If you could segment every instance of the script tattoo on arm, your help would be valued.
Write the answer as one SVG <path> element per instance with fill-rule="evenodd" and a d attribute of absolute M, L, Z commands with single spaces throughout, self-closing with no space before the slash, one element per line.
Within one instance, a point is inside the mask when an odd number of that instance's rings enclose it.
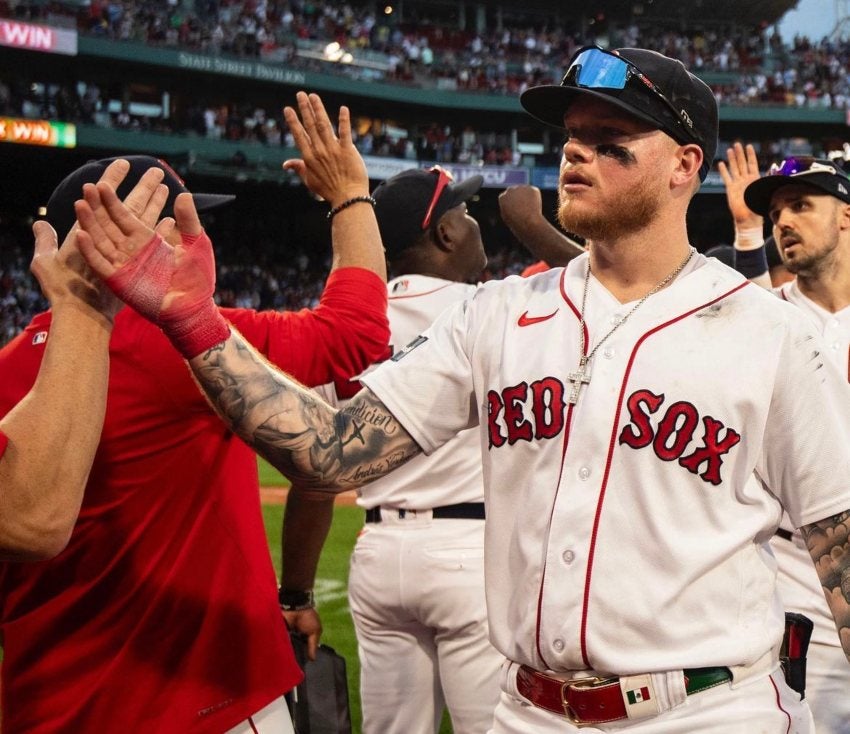
<path fill-rule="evenodd" d="M 379 399 L 365 387 L 341 410 L 336 410 L 316 395 L 271 365 L 234 330 L 227 340 L 191 360 L 190 365 L 198 382 L 215 409 L 231 429 L 295 483 L 304 487 L 339 491 L 362 485 L 387 473 L 422 451 Z"/>
<path fill-rule="evenodd" d="M 836 515 L 802 527 L 801 532 L 814 563 L 828 603 L 833 614 L 845 655 L 850 659 L 850 546 L 847 541 L 850 530 L 850 509 Z"/>

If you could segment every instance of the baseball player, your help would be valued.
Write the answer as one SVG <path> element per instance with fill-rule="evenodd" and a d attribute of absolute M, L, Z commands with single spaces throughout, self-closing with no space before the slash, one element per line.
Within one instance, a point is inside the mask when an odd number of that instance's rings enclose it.
<path fill-rule="evenodd" d="M 358 489 L 358 504 L 366 509 L 366 523 L 352 555 L 349 597 L 360 649 L 363 726 L 364 733 L 428 734 L 438 728 L 446 705 L 456 734 L 488 731 L 499 695 L 498 673 L 503 657 L 489 644 L 483 583 L 484 499 L 477 431 L 467 428 L 430 457 L 418 456 L 402 469 Z M 435 166 L 429 170 L 413 169 L 394 176 L 375 188 L 376 214 L 390 269 L 396 276 L 387 284 L 391 337 L 397 351 L 420 335 L 447 306 L 471 298 L 477 287 L 469 284 L 487 265 L 478 224 L 468 212 L 466 202 L 481 188 L 479 175 L 455 184 L 449 172 Z M 302 629 L 322 630 L 315 608 L 297 609 L 309 597 L 323 540 L 330 518 L 323 522 L 320 515 L 332 512 L 333 495 L 324 494 L 324 502 L 296 487 L 288 499 L 282 538 L 282 599 L 287 620 Z M 545 246 L 559 258 L 582 251 L 544 218 L 539 189 L 515 186 L 500 195 L 502 217 L 530 248 Z M 337 392 L 351 396 L 350 384 Z M 411 578 L 423 579 L 411 588 Z"/>
<path fill-rule="evenodd" d="M 489 644 L 486 617 L 483 562 L 484 522 L 483 484 L 477 431 L 467 428 L 430 457 L 420 456 L 393 474 L 361 487 L 357 503 L 366 509 L 366 523 L 352 554 L 348 596 L 357 634 L 361 671 L 360 684 L 364 734 L 431 734 L 439 728 L 444 706 L 449 709 L 454 733 L 481 734 L 489 730 L 499 694 L 498 677 L 502 656 Z M 375 188 L 376 214 L 389 265 L 397 276 L 388 283 L 389 316 L 393 349 L 397 351 L 421 334 L 447 306 L 470 298 L 476 287 L 467 283 L 479 276 L 487 261 L 477 221 L 468 214 L 466 202 L 478 192 L 483 180 L 479 175 L 455 184 L 449 172 L 435 166 L 432 170 L 413 169 L 394 176 Z M 302 564 L 308 561 L 314 574 L 318 549 L 308 560 L 301 549 L 283 558 L 282 600 L 304 589 Z M 303 537 L 302 523 L 315 524 L 315 502 L 303 514 L 288 509 L 283 531 L 284 551 L 292 546 L 285 539 Z M 333 494 L 326 494 L 325 511 L 332 511 Z M 317 614 L 311 609 L 293 612 L 309 616 Z M 343 384 L 337 392 L 350 396 Z"/>
<path fill-rule="evenodd" d="M 56 233 L 46 221 L 34 223 L 35 252 L 31 267 L 52 307 L 53 319 L 49 330 L 41 330 L 31 338 L 39 344 L 46 344 L 44 358 L 35 383 L 26 396 L 0 420 L 0 561 L 46 560 L 55 556 L 66 546 L 80 508 L 87 479 L 103 425 L 109 363 L 108 346 L 115 316 L 122 303 L 89 271 L 76 248 L 76 231 L 70 232 L 58 250 Z M 130 193 L 126 203 L 148 221 L 155 221 L 164 200 L 155 174 L 150 174 Z M 129 169 L 125 161 L 116 161 L 104 170 L 103 180 L 117 187 Z"/>
<path fill-rule="evenodd" d="M 491 642 L 506 657 L 493 727 L 495 734 L 596 730 L 640 732 L 810 732 L 811 713 L 779 671 L 778 652 L 785 618 L 775 587 L 775 561 L 765 546 L 785 509 L 806 540 L 837 620 L 850 619 L 845 523 L 849 517 L 850 417 L 844 408 L 844 378 L 819 356 L 821 341 L 806 317 L 716 261 L 698 256 L 688 243 L 685 214 L 716 150 L 717 106 L 711 90 L 677 61 L 647 50 L 586 47 L 575 55 L 561 85 L 530 88 L 520 97 L 526 111 L 567 131 L 560 176 L 559 219 L 564 229 L 592 241 L 591 249 L 562 269 L 483 285 L 471 299 L 451 308 L 397 357 L 363 378 L 365 388 L 338 412 L 258 359 L 234 331 L 188 362 L 202 387 L 230 425 L 288 474 L 309 485 L 348 487 L 389 472 L 422 451 L 431 454 L 463 428 L 478 426 L 485 490 L 485 576 Z M 90 188 L 77 210 L 86 233 L 79 243 L 90 262 L 106 278 L 131 267 L 133 289 L 116 288 L 135 304 L 137 289 L 182 268 L 153 232 L 129 218 L 107 187 Z M 181 307 L 202 292 L 167 286 L 146 311 L 170 333 L 181 328 Z M 747 482 L 755 471 L 762 481 L 754 488 Z M 121 229 L 98 226 L 118 219 Z"/>
<path fill-rule="evenodd" d="M 774 293 L 806 314 L 825 343 L 824 358 L 833 363 L 846 379 L 850 379 L 850 192 L 850 178 L 837 162 L 806 157 L 788 159 L 771 168 L 770 175 L 760 179 L 754 147 L 737 143 L 727 151 L 728 164 L 719 165 L 736 228 L 736 244 L 748 275 L 762 280 L 769 267 L 764 252 L 763 217 L 770 217 L 782 260 L 796 279 L 773 289 Z M 824 596 L 821 582 L 812 566 L 804 537 L 786 518 L 770 543 L 779 565 L 778 588 L 787 610 L 804 614 L 815 623 L 807 658 L 805 691 L 819 732 L 830 734 L 850 734 L 850 668 L 838 638 L 834 635 L 835 621 Z M 844 398 L 844 406 L 850 404 L 850 391 Z"/>

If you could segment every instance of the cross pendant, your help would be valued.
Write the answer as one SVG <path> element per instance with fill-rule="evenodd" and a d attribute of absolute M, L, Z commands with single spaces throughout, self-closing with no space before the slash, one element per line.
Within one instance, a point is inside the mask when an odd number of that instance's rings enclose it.
<path fill-rule="evenodd" d="M 591 378 L 587 366 L 587 357 L 582 355 L 577 370 L 568 374 L 567 378 L 572 386 L 568 398 L 568 402 L 571 406 L 577 404 L 580 391 L 583 385 L 589 384 Z"/>

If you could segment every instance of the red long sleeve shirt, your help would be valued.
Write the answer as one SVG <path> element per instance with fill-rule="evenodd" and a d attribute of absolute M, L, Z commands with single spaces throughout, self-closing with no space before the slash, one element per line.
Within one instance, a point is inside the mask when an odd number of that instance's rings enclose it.
<path fill-rule="evenodd" d="M 105 425 L 80 514 L 68 547 L 53 561 L 0 565 L 0 630 L 3 639 L 2 704 L 4 733 L 101 732 L 222 733 L 281 695 L 301 680 L 277 602 L 276 582 L 261 515 L 255 455 L 227 429 L 206 403 L 187 366 L 160 331 L 127 308 L 117 315 L 110 346 L 110 374 Z M 350 377 L 387 353 L 386 285 L 370 271 L 348 267 L 331 274 L 318 308 L 292 313 L 223 309 L 224 314 L 256 348 L 301 382 L 311 386 Z M 41 314 L 0 353 L 0 416 L 9 411 L 32 386 L 45 349 L 40 333 L 49 330 L 50 312 Z"/>

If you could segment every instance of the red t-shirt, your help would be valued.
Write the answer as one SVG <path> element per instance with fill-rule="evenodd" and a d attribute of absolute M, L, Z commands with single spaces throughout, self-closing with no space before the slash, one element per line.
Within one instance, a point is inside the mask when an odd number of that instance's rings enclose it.
<path fill-rule="evenodd" d="M 127 308 L 117 316 L 110 346 L 110 379 L 104 430 L 69 547 L 50 562 L 0 564 L 0 630 L 6 650 L 2 666 L 3 733 L 134 732 L 221 734 L 281 695 L 301 680 L 278 605 L 275 578 L 262 520 L 255 457 L 250 448 L 228 431 L 208 406 L 185 363 L 160 331 Z M 223 309 L 224 314 L 253 345 L 301 382 L 312 386 L 352 376 L 387 353 L 386 285 L 368 270 L 346 269 L 330 276 L 319 307 L 294 313 Z M 0 416 L 8 412 L 32 386 L 44 352 L 43 340 L 35 335 L 49 329 L 50 313 L 41 314 L 0 353 Z"/>
<path fill-rule="evenodd" d="M 0 460 L 5 452 L 8 442 L 8 437 L 0 430 Z M 2 491 L 2 488 L 0 488 L 0 491 Z"/>

